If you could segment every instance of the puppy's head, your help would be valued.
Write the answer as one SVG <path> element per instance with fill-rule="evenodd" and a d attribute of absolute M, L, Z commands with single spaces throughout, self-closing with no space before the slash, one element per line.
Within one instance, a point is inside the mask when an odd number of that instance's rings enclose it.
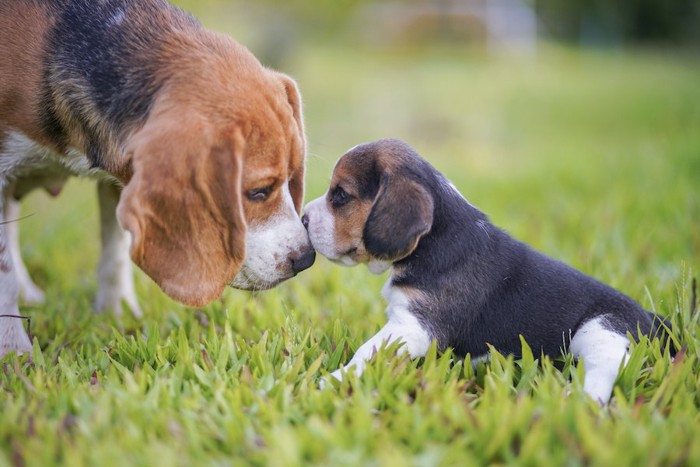
<path fill-rule="evenodd" d="M 304 218 L 312 244 L 317 251 L 335 262 L 349 266 L 367 262 L 372 272 L 381 272 L 393 263 L 410 255 L 415 249 L 421 237 L 430 231 L 433 219 L 433 197 L 421 182 L 422 159 L 406 144 L 397 140 L 382 140 L 354 147 L 341 157 L 335 167 L 327 193 L 306 206 Z"/>
<path fill-rule="evenodd" d="M 300 99 L 295 83 L 289 77 L 264 69 L 244 47 L 224 38 L 214 40 L 215 53 L 205 49 L 201 57 L 179 62 L 169 77 L 144 126 L 130 138 L 127 152 L 131 159 L 132 175 L 125 185 L 118 208 L 119 222 L 132 236 L 131 257 L 170 297 L 190 305 L 202 305 L 216 298 L 226 286 L 258 290 L 272 287 L 311 265 L 315 255 L 298 214 L 302 206 L 305 148 Z"/>

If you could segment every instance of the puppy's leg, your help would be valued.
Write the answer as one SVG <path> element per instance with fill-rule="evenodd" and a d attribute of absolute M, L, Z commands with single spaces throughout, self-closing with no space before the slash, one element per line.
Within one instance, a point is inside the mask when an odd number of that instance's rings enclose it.
<path fill-rule="evenodd" d="M 609 329 L 606 325 L 604 317 L 598 317 L 587 322 L 575 333 L 571 341 L 570 350 L 576 358 L 582 359 L 585 368 L 584 385 L 584 390 L 589 396 L 602 405 L 607 404 L 611 396 L 614 383 L 617 377 L 621 364 L 627 364 L 629 341 L 627 337 Z"/>
<path fill-rule="evenodd" d="M 20 295 L 26 304 L 34 304 L 43 303 L 45 299 L 44 293 L 32 280 L 23 261 L 21 256 L 19 236 L 20 202 L 12 198 L 12 196 L 5 196 L 5 218 L 7 222 L 6 228 L 8 248 L 15 270 Z"/>
<path fill-rule="evenodd" d="M 95 306 L 97 313 L 110 309 L 119 316 L 122 312 L 122 299 L 137 318 L 142 315 L 135 293 L 132 266 L 129 254 L 129 241 L 128 234 L 120 227 L 116 218 L 116 208 L 119 200 L 120 188 L 108 182 L 99 181 L 97 186 L 100 211 L 102 251 L 98 267 L 98 289 Z"/>
<path fill-rule="evenodd" d="M 384 343 L 389 344 L 399 341 L 404 344 L 399 350 L 408 354 L 410 358 L 423 357 L 426 353 L 432 340 L 429 334 L 414 315 L 404 308 L 395 308 L 388 310 L 389 320 L 383 328 L 360 347 L 346 367 L 346 370 L 352 369 L 358 376 L 363 373 L 367 363 L 381 347 Z M 330 374 L 337 379 L 342 380 L 341 370 L 337 370 Z"/>
<path fill-rule="evenodd" d="M 19 315 L 18 304 L 19 289 L 17 279 L 13 265 L 7 238 L 5 219 L 4 195 L 0 197 L 0 315 Z M 0 317 L 0 358 L 11 352 L 15 352 L 19 354 L 30 352 L 32 348 L 31 343 L 24 329 L 24 323 L 21 319 L 10 317 Z"/>

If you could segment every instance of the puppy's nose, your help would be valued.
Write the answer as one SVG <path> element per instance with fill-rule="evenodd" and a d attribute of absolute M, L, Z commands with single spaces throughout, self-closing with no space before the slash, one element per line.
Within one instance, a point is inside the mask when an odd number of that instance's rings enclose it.
<path fill-rule="evenodd" d="M 304 227 L 308 230 L 309 223 L 309 219 L 308 214 L 304 214 L 301 219 L 301 221 Z"/>
<path fill-rule="evenodd" d="M 298 253 L 295 253 L 291 258 L 292 271 L 295 275 L 313 265 L 315 261 L 316 253 L 313 248 L 309 248 L 308 250 L 304 250 Z"/>

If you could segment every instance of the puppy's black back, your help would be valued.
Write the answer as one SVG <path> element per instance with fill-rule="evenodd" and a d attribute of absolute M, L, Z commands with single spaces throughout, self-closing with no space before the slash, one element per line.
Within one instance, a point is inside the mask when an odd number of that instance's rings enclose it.
<path fill-rule="evenodd" d="M 557 355 L 568 346 L 571 337 L 581 325 L 592 319 L 603 316 L 606 326 L 620 334 L 629 332 L 636 336 L 638 325 L 642 333 L 649 334 L 651 326 L 651 321 L 647 312 L 632 299 L 562 263 L 543 255 L 499 232 L 503 246 L 497 250 L 495 257 L 504 264 L 506 273 L 494 287 L 488 300 L 473 308 L 479 320 L 473 327 L 461 329 L 462 336 L 455 336 L 457 341 L 472 348 L 462 350 L 474 352 L 473 343 L 478 341 L 477 337 L 506 352 L 518 354 L 520 350 L 520 343 L 516 338 L 521 333 L 535 352 L 541 351 L 549 355 Z"/>
<path fill-rule="evenodd" d="M 561 262 L 539 253 L 491 224 L 486 216 L 468 203 L 441 174 L 418 156 L 414 155 L 420 162 L 411 167 L 412 174 L 432 192 L 435 205 L 433 228 L 421 240 L 413 254 L 398 263 L 392 284 L 399 286 L 407 286 L 420 290 L 424 298 L 414 302 L 412 309 L 442 348 L 452 346 L 458 354 L 477 356 L 487 353 L 487 342 L 503 352 L 517 354 L 521 351 L 519 335 L 523 336 L 534 351 L 556 356 L 568 347 L 571 338 L 583 323 L 601 316 L 603 325 L 622 335 L 629 332 L 634 336 L 653 333 L 660 327 L 661 319 L 654 321 L 654 316 L 629 297 Z"/>

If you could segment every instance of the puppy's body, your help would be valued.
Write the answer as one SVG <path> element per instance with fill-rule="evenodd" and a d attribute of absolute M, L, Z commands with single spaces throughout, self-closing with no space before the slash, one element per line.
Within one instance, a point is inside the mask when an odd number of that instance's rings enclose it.
<path fill-rule="evenodd" d="M 628 331 L 636 335 L 638 325 L 644 334 L 650 333 L 651 316 L 630 298 L 562 263 L 546 256 L 521 243 L 490 223 L 487 217 L 470 204 L 437 172 L 426 167 L 421 169 L 421 180 L 435 200 L 431 232 L 423 237 L 412 254 L 394 263 L 391 286 L 416 290 L 411 309 L 441 348 L 452 347 L 461 355 L 479 356 L 487 352 L 486 342 L 507 353 L 519 353 L 521 345 L 518 335 L 522 335 L 535 352 L 556 355 L 568 346 L 569 337 L 561 334 L 565 330 L 574 334 L 583 323 L 598 317 L 603 318 L 612 330 L 625 336 Z"/>
<path fill-rule="evenodd" d="M 12 197 L 31 185 L 43 186 L 47 168 L 55 169 L 54 175 L 95 175 L 103 181 L 99 189 L 102 227 L 103 253 L 98 272 L 101 283 L 113 284 L 97 299 L 112 307 L 124 300 L 134 305 L 129 256 L 142 269 L 171 297 L 189 305 L 202 305 L 218 297 L 226 285 L 247 289 L 268 289 L 311 265 L 314 255 L 299 217 L 303 196 L 305 145 L 299 92 L 291 78 L 263 67 L 247 49 L 228 37 L 204 29 L 195 19 L 163 0 L 0 0 L 0 188 L 4 197 Z M 0 314 L 17 314 L 18 285 L 4 229 L 0 228 Z M 0 318 L 0 357 L 11 351 L 28 351 L 28 340 L 17 319 Z"/>
<path fill-rule="evenodd" d="M 627 332 L 653 334 L 660 321 L 630 298 L 560 262 L 535 251 L 491 224 L 485 215 L 465 200 L 448 180 L 404 143 L 391 139 L 354 147 L 337 163 L 327 196 L 308 204 L 305 215 L 312 243 L 319 252 L 346 266 L 366 261 L 375 272 L 392 265 L 393 269 L 384 291 L 388 303 L 389 323 L 356 353 L 349 365 L 361 373 L 365 362 L 384 341 L 402 340 L 411 356 L 423 356 L 434 339 L 440 348 L 453 347 L 456 353 L 477 359 L 487 354 L 489 343 L 503 353 L 519 354 L 521 334 L 535 352 L 555 356 L 568 349 L 586 362 L 585 391 L 598 401 L 607 402 L 620 364 L 625 360 L 628 345 Z"/>

